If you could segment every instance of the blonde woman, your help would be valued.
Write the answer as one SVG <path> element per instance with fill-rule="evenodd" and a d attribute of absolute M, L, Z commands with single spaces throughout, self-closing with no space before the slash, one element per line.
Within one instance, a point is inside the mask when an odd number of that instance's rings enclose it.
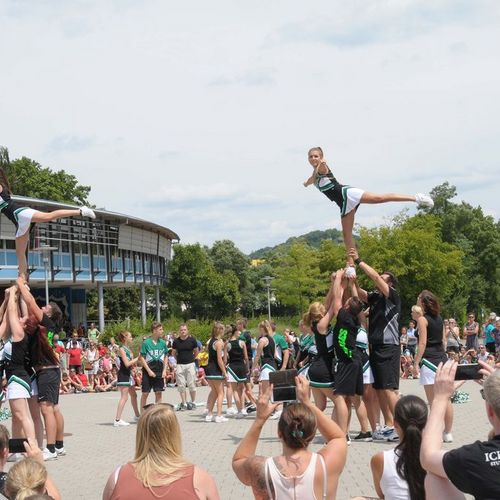
<path fill-rule="evenodd" d="M 269 373 L 277 371 L 277 364 L 275 358 L 275 343 L 273 337 L 273 332 L 270 321 L 266 320 L 259 323 L 259 333 L 260 337 L 258 342 L 257 351 L 253 362 L 252 373 L 259 376 L 260 394 L 265 393 L 269 384 Z"/>
<path fill-rule="evenodd" d="M 208 363 L 205 369 L 205 376 L 211 389 L 207 402 L 207 408 L 208 412 L 204 419 L 208 422 L 224 423 L 229 420 L 222 415 L 222 408 L 224 396 L 224 382 L 227 378 L 227 373 L 224 361 L 224 343 L 222 339 L 225 332 L 225 327 L 222 323 L 216 322 L 213 326 L 210 340 L 207 345 L 208 357 Z M 213 408 L 217 402 L 217 415 L 213 418 Z"/>
<path fill-rule="evenodd" d="M 164 500 L 219 500 L 219 496 L 214 479 L 203 469 L 186 461 L 182 455 L 181 433 L 178 421 L 172 406 L 168 404 L 161 403 L 148 406 L 140 417 L 137 428 L 135 457 L 133 461 L 119 467 L 110 475 L 103 493 L 103 500 L 156 500 L 160 498 Z"/>
<path fill-rule="evenodd" d="M 334 378 L 332 366 L 334 355 L 334 345 L 333 330 L 330 323 L 334 317 L 334 301 L 335 291 L 341 290 L 341 282 L 344 273 L 342 270 L 331 276 L 331 285 L 324 304 L 320 302 L 315 302 L 310 305 L 308 312 L 304 314 L 303 321 L 306 327 L 310 327 L 314 335 L 317 352 L 312 361 L 308 372 L 308 376 L 316 404 L 323 412 L 326 407 L 327 398 L 333 401 L 333 394 Z"/>
<path fill-rule="evenodd" d="M 45 494 L 56 500 L 62 499 L 57 488 L 48 475 L 47 471 L 43 463 L 43 456 L 42 452 L 38 447 L 34 439 L 29 439 L 25 446 L 27 458 L 13 465 L 9 471 L 6 481 L 4 490 L 7 498 L 18 500 L 23 500 L 38 494 L 41 495 Z"/>

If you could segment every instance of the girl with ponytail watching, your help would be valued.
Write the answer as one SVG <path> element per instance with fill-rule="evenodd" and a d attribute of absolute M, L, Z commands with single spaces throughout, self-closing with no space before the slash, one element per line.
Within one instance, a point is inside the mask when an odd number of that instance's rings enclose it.
<path fill-rule="evenodd" d="M 339 478 L 346 462 L 347 445 L 344 433 L 334 421 L 327 416 L 312 403 L 309 396 L 309 382 L 302 375 L 296 378 L 297 398 L 300 402 L 290 404 L 283 409 L 278 425 L 278 434 L 283 450 L 280 456 L 269 458 L 255 455 L 257 443 L 265 423 L 278 405 L 269 403 L 273 386 L 269 385 L 259 398 L 257 405 L 257 412 L 255 421 L 238 447 L 233 457 L 232 464 L 235 474 L 242 483 L 252 487 L 255 498 L 284 499 L 335 499 Z M 318 429 L 328 443 L 316 453 L 308 449 Z"/>
<path fill-rule="evenodd" d="M 375 489 L 379 497 L 388 500 L 425 500 L 425 493 L 424 484 L 426 473 L 422 467 L 419 460 L 422 437 L 422 432 L 426 424 L 428 415 L 427 404 L 419 397 L 412 395 L 401 397 L 396 405 L 394 420 L 396 430 L 400 438 L 399 444 L 393 449 L 377 453 L 371 460 L 371 467 Z"/>

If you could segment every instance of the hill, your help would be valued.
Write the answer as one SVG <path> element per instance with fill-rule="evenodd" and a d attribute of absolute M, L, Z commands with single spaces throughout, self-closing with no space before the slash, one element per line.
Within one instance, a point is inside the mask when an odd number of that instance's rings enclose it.
<path fill-rule="evenodd" d="M 259 259 L 264 257 L 268 252 L 281 252 L 286 253 L 287 249 L 295 242 L 300 241 L 304 241 L 314 248 L 319 248 L 321 241 L 326 240 L 332 240 L 338 243 L 342 243 L 342 232 L 336 229 L 329 229 L 322 231 L 320 230 L 312 231 L 303 235 L 288 238 L 285 242 L 272 247 L 265 247 L 257 250 L 249 254 L 249 259 Z"/>

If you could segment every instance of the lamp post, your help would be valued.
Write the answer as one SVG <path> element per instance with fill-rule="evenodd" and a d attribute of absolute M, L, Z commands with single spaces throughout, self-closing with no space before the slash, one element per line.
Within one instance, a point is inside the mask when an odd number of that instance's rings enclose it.
<path fill-rule="evenodd" d="M 50 304 L 49 303 L 49 288 L 48 284 L 49 268 L 49 261 L 51 252 L 59 249 L 56 247 L 52 247 L 48 245 L 41 245 L 41 246 L 33 249 L 34 252 L 38 252 L 42 254 L 42 260 L 44 265 L 45 277 L 45 289 L 46 305 Z"/>
<path fill-rule="evenodd" d="M 267 293 L 268 311 L 268 318 L 270 322 L 271 320 L 271 304 L 270 297 L 271 283 L 274 278 L 270 276 L 266 276 L 262 278 L 265 281 L 267 289 Z"/>

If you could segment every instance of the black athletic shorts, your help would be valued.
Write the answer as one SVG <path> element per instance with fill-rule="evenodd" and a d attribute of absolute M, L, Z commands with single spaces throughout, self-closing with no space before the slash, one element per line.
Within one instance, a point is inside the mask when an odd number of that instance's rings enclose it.
<path fill-rule="evenodd" d="M 165 383 L 164 379 L 160 375 L 156 374 L 156 377 L 150 377 L 148 373 L 143 369 L 142 388 L 142 393 L 148 393 L 152 390 L 154 392 L 163 392 Z"/>
<path fill-rule="evenodd" d="M 346 396 L 363 395 L 363 365 L 360 359 L 355 358 L 350 361 L 343 361 L 339 360 L 336 366 L 335 377 L 335 394 Z"/>
<path fill-rule="evenodd" d="M 57 405 L 59 400 L 59 392 L 61 379 L 60 368 L 46 368 L 48 369 L 43 369 L 37 372 L 36 378 L 38 389 L 38 402 L 48 402 Z"/>
<path fill-rule="evenodd" d="M 399 389 L 400 371 L 400 364 L 401 350 L 399 345 L 372 345 L 370 351 L 370 365 L 374 379 L 373 389 Z"/>

